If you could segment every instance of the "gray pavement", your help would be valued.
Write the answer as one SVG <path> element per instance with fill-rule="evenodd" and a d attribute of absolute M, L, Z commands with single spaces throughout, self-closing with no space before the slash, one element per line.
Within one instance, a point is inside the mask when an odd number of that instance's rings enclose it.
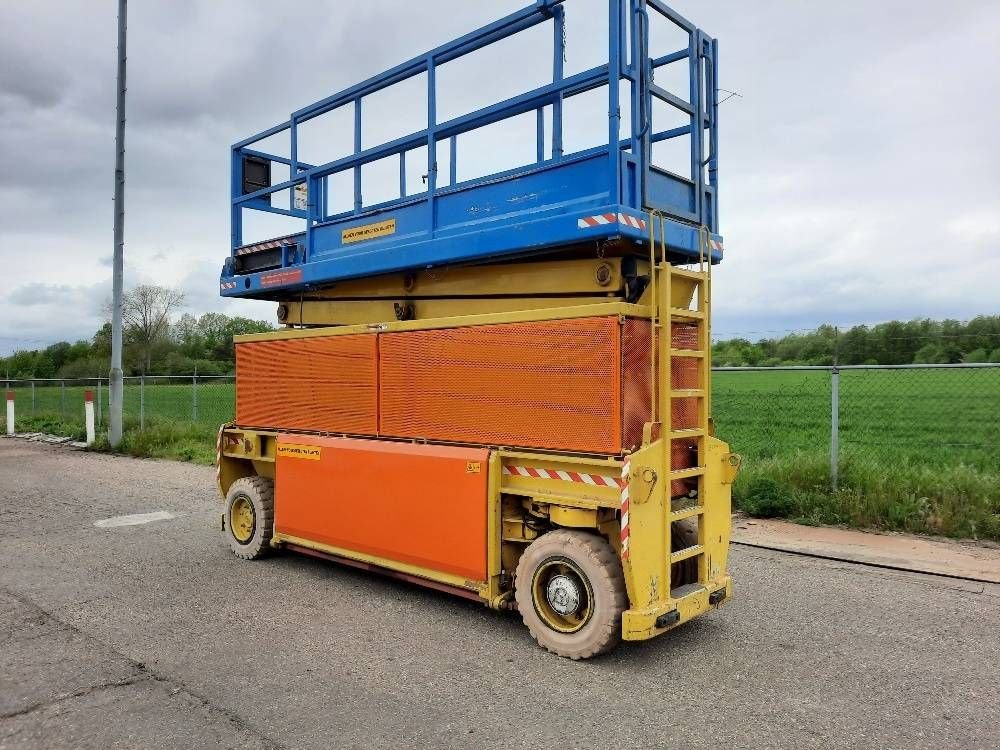
<path fill-rule="evenodd" d="M 516 615 L 496 613 L 460 599 L 293 554 L 248 564 L 232 557 L 218 535 L 220 509 L 210 468 L 90 454 L 0 438 L 0 748 L 396 748 L 547 747 L 574 748 L 1000 748 L 1000 588 L 738 547 L 730 559 L 737 593 L 733 603 L 650 643 L 626 645 L 600 660 L 575 664 L 536 648 Z M 176 517 L 143 525 L 97 528 L 93 522 L 118 515 L 166 510 Z"/>

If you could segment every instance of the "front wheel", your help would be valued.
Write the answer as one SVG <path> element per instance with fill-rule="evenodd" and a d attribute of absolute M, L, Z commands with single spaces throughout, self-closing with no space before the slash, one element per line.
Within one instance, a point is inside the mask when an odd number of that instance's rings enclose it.
<path fill-rule="evenodd" d="M 524 623 L 538 644 L 558 655 L 576 660 L 589 658 L 613 649 L 621 641 L 621 616 L 627 605 L 625 582 L 620 560 L 606 540 L 590 533 L 579 531 L 557 530 L 545 534 L 530 544 L 521 557 L 517 567 L 515 582 L 515 598 Z"/>
<path fill-rule="evenodd" d="M 232 550 L 237 557 L 249 560 L 257 559 L 270 553 L 274 515 L 274 503 L 273 482 L 269 479 L 258 476 L 242 477 L 234 482 L 227 493 L 223 533 Z"/>

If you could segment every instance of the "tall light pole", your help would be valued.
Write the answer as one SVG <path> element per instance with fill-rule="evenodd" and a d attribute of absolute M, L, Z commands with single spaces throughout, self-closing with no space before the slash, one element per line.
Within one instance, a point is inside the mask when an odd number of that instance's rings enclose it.
<path fill-rule="evenodd" d="M 124 239 L 124 155 L 126 68 L 126 0 L 119 0 L 118 25 L 117 104 L 114 217 L 113 280 L 111 366 L 109 382 L 110 397 L 109 442 L 112 447 L 117 447 L 122 440 L 123 395 L 122 344 L 123 249 Z"/>

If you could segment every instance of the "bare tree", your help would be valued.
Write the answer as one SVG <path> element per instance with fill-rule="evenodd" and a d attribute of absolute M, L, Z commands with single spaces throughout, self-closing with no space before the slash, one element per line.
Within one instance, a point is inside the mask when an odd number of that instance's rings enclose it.
<path fill-rule="evenodd" d="M 171 315 L 183 306 L 185 301 L 183 291 L 152 285 L 140 285 L 124 293 L 122 310 L 124 327 L 128 338 L 141 350 L 143 371 L 148 374 L 151 364 L 152 353 L 157 344 L 167 338 Z"/>

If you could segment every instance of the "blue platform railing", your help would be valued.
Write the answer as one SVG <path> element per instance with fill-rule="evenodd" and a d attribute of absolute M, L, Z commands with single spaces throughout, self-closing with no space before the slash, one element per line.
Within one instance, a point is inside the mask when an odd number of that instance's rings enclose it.
<path fill-rule="evenodd" d="M 640 242 L 647 234 L 643 220 L 651 209 L 667 216 L 666 240 L 673 251 L 694 256 L 706 235 L 712 239 L 713 258 L 722 257 L 718 225 L 717 42 L 658 0 L 608 0 L 608 63 L 565 76 L 564 54 L 566 9 L 562 0 L 539 0 L 534 4 L 354 86 L 292 113 L 289 119 L 232 146 L 232 254 L 223 271 L 222 294 L 260 296 L 263 289 L 316 285 L 337 279 L 450 262 L 467 261 L 615 236 Z M 440 66 L 542 23 L 552 23 L 552 82 L 502 101 L 445 121 L 438 121 L 436 72 Z M 536 162 L 463 182 L 457 181 L 460 135 L 534 111 L 536 115 Z M 378 145 L 363 149 L 363 102 L 366 97 L 422 74 L 426 76 L 426 127 Z M 256 248 L 243 243 L 244 210 L 256 210 L 301 220 L 302 232 L 285 239 L 279 267 L 297 269 L 271 284 L 259 273 L 241 270 L 232 260 Z M 299 160 L 300 129 L 306 122 L 345 107 L 353 109 L 353 153 L 316 166 Z M 564 101 L 605 86 L 607 90 L 607 144 L 569 154 L 564 151 Z M 363 194 L 362 167 L 390 158 L 398 158 L 399 196 L 391 200 L 367 206 Z M 244 193 L 245 156 L 287 166 L 290 178 Z M 690 143 L 690 171 L 685 175 L 656 165 L 653 145 L 684 137 Z M 687 46 L 658 56 L 650 48 L 651 13 L 687 34 Z M 392 215 L 392 235 L 348 245 L 344 231 Z M 331 177 L 353 172 L 353 199 L 350 210 L 331 213 Z M 686 92 L 669 91 L 655 82 L 656 72 L 666 66 L 687 62 L 689 86 Z M 407 191 L 407 153 L 426 149 L 425 190 Z M 687 119 L 686 125 L 656 129 L 656 102 L 664 103 Z M 254 146 L 286 133 L 289 156 L 270 153 Z M 449 163 L 447 181 L 438 172 L 439 150 L 446 149 Z M 271 196 L 288 191 L 288 208 L 272 205 Z M 629 129 L 623 138 L 623 103 Z M 622 81 L 629 92 L 622 102 Z M 552 147 L 546 155 L 546 135 Z"/>

